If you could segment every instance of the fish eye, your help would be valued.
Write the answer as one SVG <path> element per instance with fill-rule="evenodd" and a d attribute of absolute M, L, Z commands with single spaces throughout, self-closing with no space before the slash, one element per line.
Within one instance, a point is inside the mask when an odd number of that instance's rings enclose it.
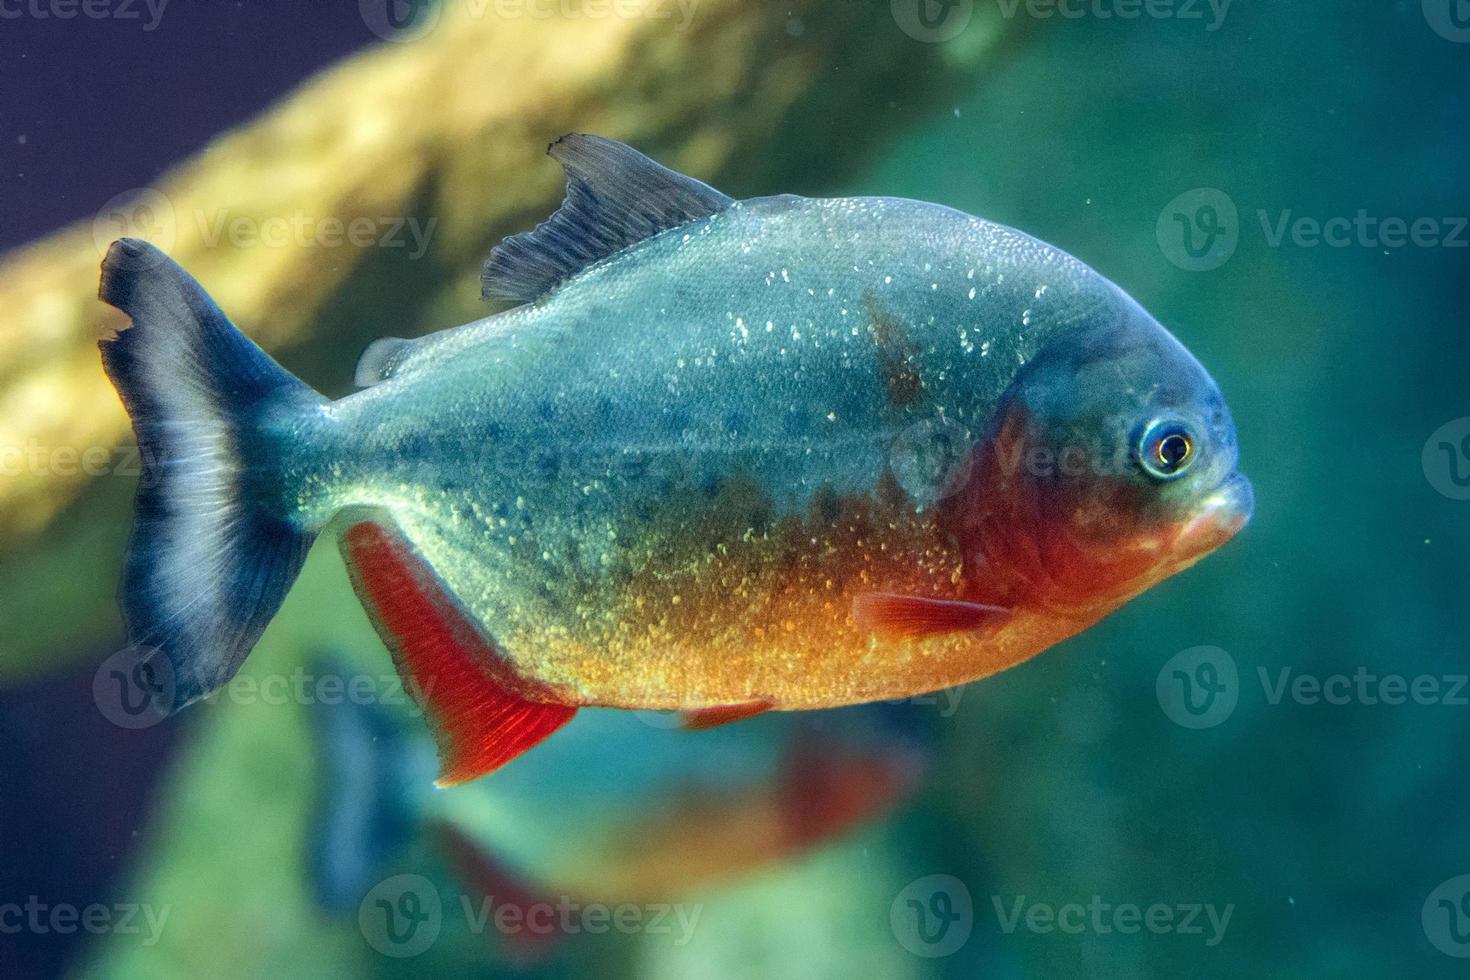
<path fill-rule="evenodd" d="M 1173 479 L 1183 474 L 1192 464 L 1197 454 L 1195 440 L 1188 428 L 1181 423 L 1172 421 L 1155 421 L 1145 426 L 1138 445 L 1138 459 L 1144 470 L 1157 479 Z"/>

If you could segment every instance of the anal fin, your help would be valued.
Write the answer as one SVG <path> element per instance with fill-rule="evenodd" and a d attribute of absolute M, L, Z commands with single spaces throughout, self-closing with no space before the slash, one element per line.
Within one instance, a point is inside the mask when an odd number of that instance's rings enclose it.
<path fill-rule="evenodd" d="M 350 527 L 341 544 L 353 583 L 408 687 L 425 714 L 437 743 L 441 770 L 436 786 L 452 786 L 489 773 L 536 745 L 569 721 L 577 709 L 543 686 L 519 677 L 495 648 L 460 611 L 434 575 L 402 537 L 377 523 L 365 522 Z"/>

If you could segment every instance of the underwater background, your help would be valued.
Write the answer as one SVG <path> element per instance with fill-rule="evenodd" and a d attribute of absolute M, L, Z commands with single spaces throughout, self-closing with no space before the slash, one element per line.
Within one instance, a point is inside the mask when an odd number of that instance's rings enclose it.
<path fill-rule="evenodd" d="M 1470 799 L 1462 759 L 1470 737 L 1470 318 L 1470 6 L 1458 0 L 1272 2 L 965 0 L 407 3 L 202 5 L 30 0 L 0 10 L 0 494 L 0 977 L 504 976 L 849 977 L 1461 976 L 1470 957 Z M 668 917 L 558 930 L 555 943 L 527 951 L 462 911 L 472 891 L 434 842 L 420 804 L 530 863 L 562 861 L 602 825 L 642 814 L 640 787 L 664 770 L 735 784 L 786 736 L 759 719 L 705 734 L 670 731 L 653 716 L 594 764 L 529 755 L 504 774 L 412 806 L 366 794 L 360 857 L 386 850 L 368 885 L 408 874 L 435 912 L 433 938 L 400 944 L 374 922 L 372 896 L 330 908 L 320 882 L 324 809 L 337 797 L 313 697 L 265 690 L 329 654 L 372 679 L 393 673 L 329 542 L 322 542 L 242 675 L 262 685 L 157 722 L 120 715 L 109 683 L 125 640 L 113 598 L 137 475 L 125 422 L 93 344 L 114 319 L 94 297 L 101 249 L 124 230 L 150 238 L 192 270 L 250 335 L 321 392 L 346 394 L 357 353 L 378 335 L 412 336 L 479 317 L 477 266 L 494 243 L 552 211 L 562 178 L 541 150 L 567 130 L 615 136 L 736 196 L 881 194 L 933 200 L 1016 227 L 1071 252 L 1129 291 L 1208 366 L 1231 404 L 1258 505 L 1250 528 L 1198 567 L 1155 588 L 1095 628 L 998 677 L 893 709 L 926 740 L 923 780 L 837 838 L 695 886 L 671 900 Z M 606 808 L 555 824 L 577 792 L 597 789 Z M 322 219 L 370 221 L 358 241 L 320 236 Z M 405 708 L 388 711 L 394 732 L 420 724 Z"/>

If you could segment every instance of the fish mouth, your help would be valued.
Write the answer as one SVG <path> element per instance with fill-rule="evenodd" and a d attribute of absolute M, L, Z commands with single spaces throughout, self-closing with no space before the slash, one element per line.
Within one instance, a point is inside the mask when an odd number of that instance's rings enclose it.
<path fill-rule="evenodd" d="M 1241 474 L 1235 473 L 1221 484 L 1204 499 L 1194 514 L 1185 522 L 1176 540 L 1176 546 L 1189 555 L 1199 555 L 1219 547 L 1241 530 L 1251 518 L 1254 507 L 1254 492 L 1250 481 Z"/>

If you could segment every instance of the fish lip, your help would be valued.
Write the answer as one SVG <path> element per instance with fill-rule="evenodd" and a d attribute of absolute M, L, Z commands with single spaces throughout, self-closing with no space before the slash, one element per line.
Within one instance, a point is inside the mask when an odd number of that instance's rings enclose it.
<path fill-rule="evenodd" d="M 1182 544 L 1197 547 L 1201 550 L 1217 547 L 1236 534 L 1249 522 L 1254 510 L 1254 491 L 1251 483 L 1244 475 L 1237 472 L 1232 474 L 1204 499 L 1195 513 L 1182 528 L 1179 539 Z"/>

